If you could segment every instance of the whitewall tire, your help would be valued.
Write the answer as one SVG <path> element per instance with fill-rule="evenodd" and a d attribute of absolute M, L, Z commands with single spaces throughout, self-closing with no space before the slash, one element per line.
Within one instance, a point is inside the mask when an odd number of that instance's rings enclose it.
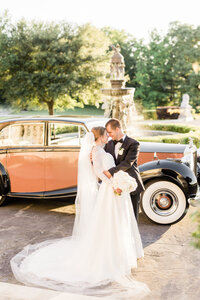
<path fill-rule="evenodd" d="M 169 181 L 161 180 L 156 181 L 152 181 L 148 183 L 145 187 L 145 191 L 143 192 L 141 202 L 141 206 L 142 210 L 148 218 L 157 223 L 162 224 L 171 224 L 176 222 L 182 218 L 185 214 L 187 210 L 188 205 L 187 204 L 186 198 L 183 192 L 180 187 L 173 183 Z"/>

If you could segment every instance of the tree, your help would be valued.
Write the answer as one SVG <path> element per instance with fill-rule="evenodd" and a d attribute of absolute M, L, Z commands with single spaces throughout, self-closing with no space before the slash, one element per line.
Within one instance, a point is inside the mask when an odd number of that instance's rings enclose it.
<path fill-rule="evenodd" d="M 10 23 L 10 19 L 6 10 L 0 17 L 0 52 L 1 54 L 4 50 L 5 45 L 7 45 L 8 39 L 7 32 L 9 28 Z M 4 84 L 4 80 L 3 80 L 5 76 L 7 68 L 6 65 L 4 65 L 2 60 L 0 56 L 0 104 L 5 104 L 6 100 L 4 96 L 5 88 L 3 82 Z"/>
<path fill-rule="evenodd" d="M 150 41 L 148 45 L 140 44 L 136 52 L 137 57 L 136 70 L 136 80 L 138 84 L 138 88 L 136 89 L 135 98 L 137 99 L 141 99 L 143 106 L 147 108 L 154 108 L 160 105 L 173 104 L 174 98 L 174 88 L 173 73 L 170 59 L 171 51 L 171 47 L 167 37 L 163 37 L 155 30 L 151 32 Z"/>
<path fill-rule="evenodd" d="M 195 74 L 192 68 L 192 65 L 195 61 L 200 63 L 200 30 L 198 26 L 195 30 L 193 26 L 173 22 L 170 26 L 168 33 L 164 36 L 162 36 L 155 30 L 151 32 L 149 45 L 138 44 L 138 48 L 135 52 L 136 61 L 136 81 L 138 85 L 135 94 L 135 99 L 140 99 L 146 108 L 154 108 L 160 105 L 180 105 L 182 94 L 187 93 L 190 95 L 193 106 L 197 106 L 199 95 L 199 90 L 200 74 Z"/>
<path fill-rule="evenodd" d="M 6 99 L 16 106 L 23 108 L 37 105 L 44 106 L 44 104 L 48 106 L 49 114 L 53 114 L 54 107 L 64 108 L 72 108 L 77 105 L 82 105 L 88 102 L 87 96 L 90 97 L 90 103 L 98 103 L 100 96 L 100 88 L 105 76 L 105 63 L 109 60 L 105 54 L 108 46 L 108 40 L 101 31 L 93 27 L 88 24 L 81 27 L 73 26 L 67 23 L 53 24 L 55 23 L 38 23 L 34 22 L 27 24 L 25 20 L 22 20 L 15 25 L 12 25 L 7 35 L 7 41 L 1 40 L 1 52 L 0 56 L 3 72 L 3 81 L 5 94 Z"/>
<path fill-rule="evenodd" d="M 200 91 L 199 87 L 200 79 L 200 73 L 195 75 L 192 65 L 194 62 L 198 62 L 200 65 L 200 25 L 196 29 L 194 26 L 186 24 L 181 24 L 178 22 L 174 22 L 170 24 L 167 36 L 172 49 L 171 60 L 171 64 L 173 64 L 174 80 L 176 80 L 177 92 L 181 95 L 187 93 L 190 95 L 191 103 L 194 107 L 199 104 Z"/>

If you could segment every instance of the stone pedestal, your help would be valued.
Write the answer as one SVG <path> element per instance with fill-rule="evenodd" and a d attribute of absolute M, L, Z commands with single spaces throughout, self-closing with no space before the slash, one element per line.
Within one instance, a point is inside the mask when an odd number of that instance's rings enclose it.
<path fill-rule="evenodd" d="M 103 108 L 105 111 L 104 115 L 107 117 L 119 119 L 121 121 L 123 129 L 126 131 L 126 129 L 132 122 L 135 116 L 137 115 L 135 106 L 133 98 L 135 89 L 133 88 L 120 88 L 116 89 L 102 89 L 102 93 L 106 96 L 103 100 L 104 100 Z"/>

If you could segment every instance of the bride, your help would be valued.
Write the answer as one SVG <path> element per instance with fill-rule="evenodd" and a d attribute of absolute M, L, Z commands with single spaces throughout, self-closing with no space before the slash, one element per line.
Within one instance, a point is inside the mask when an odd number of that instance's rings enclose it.
<path fill-rule="evenodd" d="M 64 238 L 45 241 L 41 243 L 27 246 L 19 253 L 11 259 L 11 267 L 16 279 L 25 284 L 45 287 L 56 290 L 113 299 L 140 299 L 149 293 L 149 289 L 144 283 L 136 281 L 131 274 L 131 268 L 137 268 L 137 259 L 144 255 L 140 236 L 135 218 L 129 193 L 124 190 L 120 195 L 114 192 L 113 183 L 113 179 L 108 179 L 102 172 L 115 166 L 114 159 L 111 154 L 104 152 L 104 145 L 109 141 L 105 127 L 94 127 L 92 131 L 86 134 L 82 144 L 79 157 L 78 174 L 78 187 L 76 201 L 76 214 L 72 236 Z M 98 179 L 102 181 L 99 188 Z M 92 153 L 92 164 L 90 158 L 90 153 Z"/>

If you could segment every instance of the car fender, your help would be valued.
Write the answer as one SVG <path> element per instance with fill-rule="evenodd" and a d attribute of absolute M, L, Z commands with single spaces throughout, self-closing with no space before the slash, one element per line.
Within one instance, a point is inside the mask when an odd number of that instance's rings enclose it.
<path fill-rule="evenodd" d="M 6 171 L 5 167 L 0 162 L 0 194 L 3 195 L 7 195 L 10 190 L 10 182 L 8 174 Z"/>
<path fill-rule="evenodd" d="M 185 194 L 186 198 L 196 195 L 198 187 L 197 179 L 194 173 L 189 167 L 182 163 L 181 162 L 168 159 L 163 159 L 165 160 L 156 160 L 149 162 L 143 164 L 139 166 L 139 170 L 144 184 L 145 184 L 151 180 L 159 180 L 163 179 L 168 180 L 175 183 L 181 187 Z"/>

